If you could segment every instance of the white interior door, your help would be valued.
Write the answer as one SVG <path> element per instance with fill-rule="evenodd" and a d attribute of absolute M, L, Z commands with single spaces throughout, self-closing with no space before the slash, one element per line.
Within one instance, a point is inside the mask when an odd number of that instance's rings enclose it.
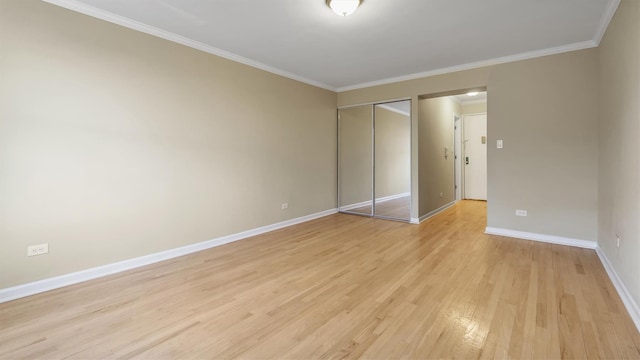
<path fill-rule="evenodd" d="M 458 116 L 454 116 L 454 147 L 455 169 L 455 200 L 462 200 L 462 157 L 462 127 L 461 120 Z"/>
<path fill-rule="evenodd" d="M 486 114 L 471 115 L 464 116 L 464 144 L 465 156 L 464 161 L 465 165 L 464 176 L 465 181 L 464 188 L 465 199 L 483 200 L 487 200 L 487 118 Z"/>

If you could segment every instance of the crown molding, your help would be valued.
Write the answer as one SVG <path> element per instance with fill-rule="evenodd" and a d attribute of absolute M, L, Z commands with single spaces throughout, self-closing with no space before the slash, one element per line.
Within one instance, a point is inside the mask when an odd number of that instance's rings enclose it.
<path fill-rule="evenodd" d="M 453 96 L 449 96 L 448 98 L 453 101 L 459 105 L 463 105 L 465 103 L 459 99 L 458 99 L 456 95 L 451 95 Z"/>
<path fill-rule="evenodd" d="M 488 101 L 485 99 L 477 99 L 479 100 L 474 100 L 462 101 L 461 104 L 462 106 L 469 105 L 485 103 Z"/>
<path fill-rule="evenodd" d="M 404 81 L 413 80 L 438 75 L 496 65 L 506 63 L 536 58 L 551 55 L 597 47 L 597 44 L 591 40 L 571 44 L 508 56 L 477 62 L 460 65 L 417 73 L 395 77 L 343 87 L 337 88 L 337 92 L 343 92 Z"/>
<path fill-rule="evenodd" d="M 241 56 L 149 25 L 93 7 L 76 0 L 42 0 L 42 1 L 115 24 L 183 45 L 236 62 L 304 83 L 335 92 L 342 92 L 427 77 L 518 61 L 590 48 L 598 46 L 619 5 L 621 0 L 610 0 L 605 12 L 602 17 L 598 28 L 592 40 L 502 57 L 476 62 L 384 79 L 341 87 L 336 87 L 291 73 Z"/>
<path fill-rule="evenodd" d="M 594 36 L 593 41 L 598 47 L 604 35 L 620 4 L 621 0 L 610 0 L 606 9 L 602 17 L 599 25 Z"/>
<path fill-rule="evenodd" d="M 199 50 L 220 57 L 265 71 L 297 81 L 335 92 L 338 90 L 335 87 L 313 80 L 270 66 L 235 54 L 161 29 L 118 15 L 94 7 L 75 0 L 42 0 L 42 1 L 55 5 L 80 13 L 128 28 Z"/>
<path fill-rule="evenodd" d="M 449 96 L 450 99 L 454 101 L 458 104 L 462 106 L 469 105 L 485 103 L 487 102 L 487 98 L 479 99 L 474 99 L 473 97 L 469 97 L 468 99 L 463 100 L 459 99 L 456 95 L 452 95 L 454 96 Z M 465 94 L 461 94 L 459 95 L 463 95 Z"/>

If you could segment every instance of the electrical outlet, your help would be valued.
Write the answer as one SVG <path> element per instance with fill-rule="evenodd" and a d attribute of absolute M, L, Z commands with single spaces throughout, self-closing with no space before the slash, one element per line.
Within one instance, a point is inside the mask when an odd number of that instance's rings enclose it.
<path fill-rule="evenodd" d="M 289 205 L 288 203 L 282 203 L 281 208 L 283 210 L 288 209 Z"/>
<path fill-rule="evenodd" d="M 443 196 L 443 192 L 440 193 L 440 198 L 444 197 Z"/>
<path fill-rule="evenodd" d="M 517 209 L 516 211 L 515 209 L 515 215 L 517 216 L 526 217 L 528 215 L 527 210 L 521 210 Z"/>
<path fill-rule="evenodd" d="M 27 251 L 27 256 L 32 257 L 30 256 L 34 256 L 46 254 L 49 252 L 48 243 L 44 243 L 46 244 L 32 245 L 34 246 L 28 246 Z"/>

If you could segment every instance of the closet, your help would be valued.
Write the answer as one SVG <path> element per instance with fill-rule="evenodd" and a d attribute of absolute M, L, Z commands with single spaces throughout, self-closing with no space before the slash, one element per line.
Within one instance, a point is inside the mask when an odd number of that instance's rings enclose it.
<path fill-rule="evenodd" d="M 338 203 L 341 212 L 409 222 L 411 206 L 411 100 L 389 102 L 347 107 L 338 109 Z"/>

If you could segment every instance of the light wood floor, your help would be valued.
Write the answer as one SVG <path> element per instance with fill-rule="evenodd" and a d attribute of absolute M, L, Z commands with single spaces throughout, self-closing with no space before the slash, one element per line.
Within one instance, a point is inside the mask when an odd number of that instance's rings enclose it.
<path fill-rule="evenodd" d="M 579 358 L 640 359 L 640 338 L 594 251 L 485 235 L 485 202 L 464 201 L 418 226 L 351 215 L 339 214 L 206 251 L 104 278 L 0 305 L 0 359 L 27 358 L 191 358 L 304 359 L 349 358 L 387 359 L 400 358 L 515 358 L 522 359 Z"/>

